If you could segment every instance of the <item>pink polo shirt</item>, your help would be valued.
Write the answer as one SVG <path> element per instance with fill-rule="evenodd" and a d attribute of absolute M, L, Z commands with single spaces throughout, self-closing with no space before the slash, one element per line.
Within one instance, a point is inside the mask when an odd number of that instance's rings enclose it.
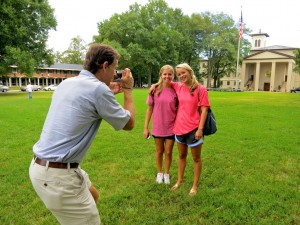
<path fill-rule="evenodd" d="M 146 102 L 148 105 L 153 106 L 152 123 L 152 133 L 154 136 L 163 137 L 174 135 L 173 130 L 174 125 L 175 121 L 178 102 L 176 94 L 174 89 L 172 88 L 163 88 L 159 96 L 155 95 L 149 95 Z"/>
<path fill-rule="evenodd" d="M 186 134 L 195 129 L 199 126 L 200 119 L 200 115 L 197 107 L 204 106 L 210 107 L 207 90 L 204 86 L 200 85 L 194 91 L 192 96 L 190 93 L 190 88 L 185 85 L 185 84 L 177 82 L 172 82 L 172 86 L 175 90 L 178 97 L 179 104 L 178 107 L 177 114 L 174 126 L 173 132 L 177 135 L 181 135 Z M 199 93 L 199 98 L 198 96 Z"/>

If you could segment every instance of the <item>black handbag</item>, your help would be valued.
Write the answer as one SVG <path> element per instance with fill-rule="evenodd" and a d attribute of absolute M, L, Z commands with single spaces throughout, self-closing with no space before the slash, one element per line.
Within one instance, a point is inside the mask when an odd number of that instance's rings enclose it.
<path fill-rule="evenodd" d="M 209 107 L 208 111 L 206 121 L 204 126 L 203 133 L 205 136 L 211 135 L 215 133 L 216 133 L 217 129 L 215 116 L 214 115 L 211 109 Z"/>
<path fill-rule="evenodd" d="M 216 133 L 217 129 L 216 120 L 214 115 L 210 107 L 208 110 L 208 111 L 206 120 L 204 126 L 203 131 L 203 135 L 207 136 Z M 198 99 L 200 102 L 200 90 L 198 90 Z M 201 116 L 201 110 L 199 107 L 199 112 Z"/>

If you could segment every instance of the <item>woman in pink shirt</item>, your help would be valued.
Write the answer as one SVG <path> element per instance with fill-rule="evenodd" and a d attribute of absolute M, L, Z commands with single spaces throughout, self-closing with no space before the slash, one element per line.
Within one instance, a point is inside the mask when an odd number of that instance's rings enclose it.
<path fill-rule="evenodd" d="M 205 87 L 199 84 L 191 67 L 188 64 L 184 63 L 176 66 L 176 72 L 180 82 L 172 82 L 172 86 L 175 90 L 178 97 L 179 104 L 175 124 L 173 129 L 179 152 L 178 167 L 178 178 L 176 183 L 172 188 L 172 190 L 176 190 L 181 185 L 183 178 L 186 165 L 186 159 L 188 152 L 188 147 L 190 147 L 194 164 L 194 179 L 192 187 L 189 193 L 190 197 L 196 195 L 199 181 L 202 169 L 201 151 L 203 142 L 203 128 L 206 120 L 208 109 L 210 106 L 207 91 Z M 201 114 L 199 113 L 199 109 L 201 109 Z"/>
<path fill-rule="evenodd" d="M 146 102 L 148 106 L 146 113 L 145 121 L 144 126 L 144 137 L 146 138 L 150 137 L 149 124 L 152 115 L 152 136 L 154 137 L 156 152 L 156 162 L 158 173 L 157 172 L 156 182 L 160 184 L 164 181 L 165 184 L 170 184 L 170 179 L 169 172 L 172 160 L 172 152 L 174 144 L 174 136 L 173 129 L 176 116 L 177 106 L 177 97 L 175 91 L 171 86 L 171 82 L 174 77 L 174 72 L 173 67 L 169 65 L 166 65 L 161 68 L 159 75 L 160 77 L 158 82 L 157 87 L 154 93 L 149 95 Z M 163 155 L 165 152 L 165 171 L 163 174 Z"/>

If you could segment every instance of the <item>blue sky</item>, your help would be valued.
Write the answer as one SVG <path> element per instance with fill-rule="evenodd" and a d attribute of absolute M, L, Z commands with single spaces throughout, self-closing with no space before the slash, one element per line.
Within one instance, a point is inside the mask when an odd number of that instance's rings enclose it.
<path fill-rule="evenodd" d="M 243 15 L 243 19 L 247 27 L 254 31 L 251 33 L 256 33 L 261 29 L 262 33 L 267 33 L 271 36 L 267 40 L 267 46 L 276 45 L 280 45 L 292 47 L 300 47 L 300 16 L 298 4 L 298 0 L 287 0 L 283 1 L 277 0 L 165 0 L 170 7 L 175 8 L 181 8 L 184 14 L 189 15 L 193 13 L 200 13 L 206 11 L 214 13 L 224 12 L 225 14 L 229 15 L 238 23 L 240 16 L 242 6 Z M 95 0 L 48 0 L 51 7 L 55 9 L 55 14 L 58 24 L 56 31 L 50 31 L 48 43 L 48 47 L 61 52 L 67 49 L 73 38 L 79 35 L 87 43 L 92 42 L 92 36 L 98 34 L 97 29 L 97 23 L 110 18 L 115 13 L 121 13 L 129 10 L 129 6 L 136 2 L 139 4 L 144 5 L 148 3 L 148 0 L 111 0 L 107 1 Z M 251 38 L 245 34 L 244 38 Z"/>

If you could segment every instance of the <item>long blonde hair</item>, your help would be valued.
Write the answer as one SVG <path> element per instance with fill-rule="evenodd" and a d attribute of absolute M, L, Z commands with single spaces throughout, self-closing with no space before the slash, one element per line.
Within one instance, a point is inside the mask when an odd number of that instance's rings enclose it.
<path fill-rule="evenodd" d="M 173 73 L 174 75 L 174 68 L 170 65 L 165 65 L 161 67 L 159 74 L 158 86 L 157 88 L 156 95 L 159 95 L 161 92 L 163 88 L 163 80 L 161 76 L 164 70 L 171 70 Z"/>
<path fill-rule="evenodd" d="M 191 76 L 192 82 L 192 83 L 190 87 L 190 94 L 192 95 L 194 90 L 199 86 L 199 82 L 198 82 L 194 72 L 192 68 L 186 63 L 184 63 L 177 65 L 176 68 L 182 68 L 187 70 L 187 72 L 188 70 Z"/>

